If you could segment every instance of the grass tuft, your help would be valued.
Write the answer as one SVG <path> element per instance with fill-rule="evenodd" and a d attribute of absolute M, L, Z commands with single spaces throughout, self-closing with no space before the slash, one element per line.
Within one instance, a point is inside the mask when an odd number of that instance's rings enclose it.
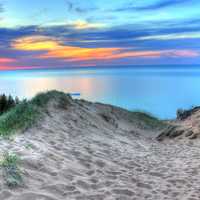
<path fill-rule="evenodd" d="M 22 178 L 20 168 L 19 170 L 20 159 L 16 154 L 12 154 L 7 152 L 5 154 L 4 152 L 3 158 L 0 163 L 0 165 L 3 169 L 3 175 L 7 185 L 12 188 L 19 186 L 22 186 L 23 181 Z"/>

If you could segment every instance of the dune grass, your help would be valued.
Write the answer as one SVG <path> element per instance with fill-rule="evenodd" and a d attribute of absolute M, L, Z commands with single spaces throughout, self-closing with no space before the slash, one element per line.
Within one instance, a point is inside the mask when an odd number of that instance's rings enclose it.
<path fill-rule="evenodd" d="M 69 96 L 62 92 L 54 91 L 50 91 L 48 92 L 39 94 L 29 101 L 24 100 L 13 108 L 7 112 L 0 116 L 0 136 L 8 137 L 17 131 L 23 131 L 35 124 L 37 120 L 41 117 L 44 112 L 49 101 L 54 99 L 57 103 L 60 108 L 66 108 L 69 103 Z"/>
<path fill-rule="evenodd" d="M 54 90 L 44 93 L 40 93 L 35 96 L 30 102 L 32 104 L 36 106 L 41 108 L 45 108 L 45 107 L 51 99 L 52 100 L 56 100 L 59 107 L 62 108 L 66 108 L 70 103 L 69 99 L 71 98 L 70 95 L 66 94 L 65 93 Z"/>
<path fill-rule="evenodd" d="M 5 153 L 4 153 L 3 157 L 0 163 L 1 168 L 2 166 L 3 171 L 3 175 L 7 185 L 12 188 L 14 187 L 21 186 L 23 182 L 22 178 L 21 171 L 19 168 L 20 163 L 20 159 L 16 154 L 12 154 L 7 152 Z"/>
<path fill-rule="evenodd" d="M 10 135 L 16 131 L 18 130 L 22 130 L 22 131 L 31 126 L 36 120 L 40 113 L 38 108 L 34 105 L 29 102 L 25 101 L 24 101 L 18 105 L 17 106 L 1 116 L 0 117 L 0 135 L 5 137 Z"/>
<path fill-rule="evenodd" d="M 134 111 L 132 112 L 131 113 L 131 119 L 135 122 L 137 122 L 139 126 L 143 128 L 158 129 L 164 128 L 166 125 L 163 121 L 158 119 L 158 118 L 155 117 L 151 114 L 144 112 L 138 111 Z"/>

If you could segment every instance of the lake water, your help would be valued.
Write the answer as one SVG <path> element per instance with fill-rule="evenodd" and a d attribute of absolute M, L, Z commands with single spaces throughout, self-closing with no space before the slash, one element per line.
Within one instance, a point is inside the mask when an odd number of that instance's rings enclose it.
<path fill-rule="evenodd" d="M 152 68 L 139 68 L 97 69 L 55 70 L 15 71 L 0 72 L 0 93 L 10 94 L 22 98 L 29 98 L 33 96 L 37 93 L 43 91 L 54 89 L 60 90 L 69 93 L 80 93 L 80 98 L 92 101 L 95 101 L 112 104 L 132 110 L 140 110 L 149 112 L 158 117 L 163 118 L 175 118 L 177 108 L 189 108 L 195 105 L 200 105 L 200 69 L 192 67 L 190 68 Z"/>

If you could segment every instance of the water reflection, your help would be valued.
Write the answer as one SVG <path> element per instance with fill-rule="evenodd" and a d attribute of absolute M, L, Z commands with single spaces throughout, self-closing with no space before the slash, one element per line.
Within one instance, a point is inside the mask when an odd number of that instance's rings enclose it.
<path fill-rule="evenodd" d="M 197 69 L 191 69 L 187 70 L 183 69 L 176 70 L 172 69 L 163 70 L 155 69 L 150 69 L 142 70 L 138 68 L 135 69 L 127 68 L 121 69 L 112 69 L 106 70 L 102 69 L 84 70 L 66 70 L 28 71 L 2 72 L 0 75 L 0 93 L 12 94 L 21 98 L 30 98 L 39 92 L 54 89 L 63 91 L 63 92 L 76 94 L 76 98 L 83 98 L 92 101 L 97 101 L 114 104 L 129 109 L 134 109 L 145 110 L 163 118 L 170 118 L 175 117 L 176 109 L 179 108 L 188 108 L 194 105 L 200 105 L 200 71 Z"/>

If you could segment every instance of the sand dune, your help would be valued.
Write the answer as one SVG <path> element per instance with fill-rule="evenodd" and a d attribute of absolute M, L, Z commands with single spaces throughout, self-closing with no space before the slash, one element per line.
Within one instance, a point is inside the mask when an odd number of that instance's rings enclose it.
<path fill-rule="evenodd" d="M 38 122 L 36 126 L 16 135 L 12 140 L 1 139 L 0 144 L 0 149 L 1 153 L 8 150 L 15 153 L 21 157 L 22 161 L 21 166 L 23 177 L 23 186 L 13 189 L 8 188 L 5 183 L 3 177 L 0 178 L 0 200 L 118 200 L 187 200 L 196 200 L 200 199 L 200 168 L 199 157 L 200 141 L 182 140 L 165 140 L 161 143 L 154 138 L 160 133 L 158 130 L 145 127 L 143 123 L 131 120 L 128 112 L 122 109 L 106 105 L 78 100 L 71 100 L 71 105 L 66 109 L 62 109 L 58 107 L 55 101 L 50 102 L 48 106 L 48 111 L 43 119 Z"/>

